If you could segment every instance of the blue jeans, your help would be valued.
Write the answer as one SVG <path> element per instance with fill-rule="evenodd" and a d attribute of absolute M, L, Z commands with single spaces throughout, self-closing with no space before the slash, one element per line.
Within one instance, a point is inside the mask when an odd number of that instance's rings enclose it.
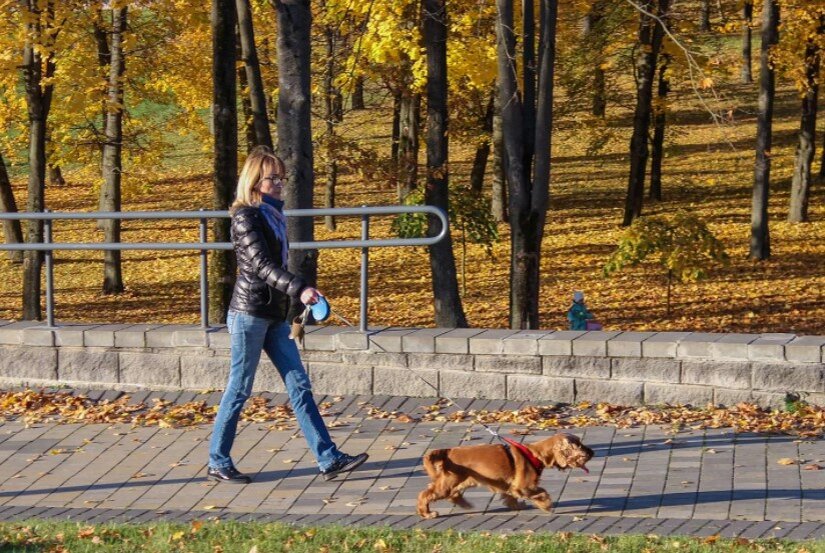
<path fill-rule="evenodd" d="M 266 352 L 283 379 L 296 418 L 320 469 L 325 471 L 342 455 L 332 440 L 315 403 L 308 374 L 302 364 L 297 346 L 289 337 L 290 327 L 286 322 L 257 317 L 242 312 L 228 311 L 227 326 L 231 335 L 230 357 L 231 361 L 229 378 L 215 419 L 209 454 L 209 466 L 213 468 L 225 468 L 234 466 L 230 456 L 230 451 L 234 441 L 238 420 L 244 404 L 251 394 L 255 375 L 262 351 Z"/>

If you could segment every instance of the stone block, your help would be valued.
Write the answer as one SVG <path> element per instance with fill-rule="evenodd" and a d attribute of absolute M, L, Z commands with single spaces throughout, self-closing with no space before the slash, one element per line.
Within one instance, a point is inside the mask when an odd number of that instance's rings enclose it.
<path fill-rule="evenodd" d="M 402 340 L 404 336 L 411 334 L 420 329 L 414 328 L 404 328 L 388 327 L 386 328 L 369 334 L 369 349 L 374 351 L 385 352 L 403 352 L 403 347 Z"/>
<path fill-rule="evenodd" d="M 214 325 L 207 334 L 208 344 L 209 348 L 215 350 L 229 350 L 231 346 L 231 336 L 228 331 L 226 325 Z"/>
<path fill-rule="evenodd" d="M 54 329 L 47 327 L 45 322 L 40 326 L 35 326 L 26 328 L 22 330 L 22 345 L 39 346 L 55 346 L 55 340 Z"/>
<path fill-rule="evenodd" d="M 558 378 L 543 376 L 517 375 L 507 375 L 507 399 L 514 400 L 525 400 L 537 403 L 549 402 L 554 403 L 570 403 L 574 401 L 574 380 L 570 378 Z"/>
<path fill-rule="evenodd" d="M 820 392 L 825 391 L 825 365 L 819 364 L 791 365 L 781 364 L 752 363 L 752 383 L 755 390 L 783 392 Z"/>
<path fill-rule="evenodd" d="M 351 330 L 354 334 L 363 335 L 356 330 L 352 330 L 346 327 L 334 326 L 309 326 L 305 328 L 305 334 L 303 348 L 305 350 L 316 350 L 333 351 L 340 347 L 345 349 L 346 344 L 338 342 L 338 335 L 345 331 Z M 363 343 L 356 349 L 367 349 L 366 338 L 363 338 Z"/>
<path fill-rule="evenodd" d="M 428 328 L 417 330 L 409 334 L 402 336 L 402 351 L 416 353 L 435 353 L 435 348 L 436 338 L 454 329 L 446 328 Z"/>
<path fill-rule="evenodd" d="M 454 371 L 445 370 L 440 373 L 440 393 L 456 398 L 506 399 L 506 383 L 504 374 L 470 372 Z"/>
<path fill-rule="evenodd" d="M 416 354 L 412 353 L 407 355 L 407 362 L 409 367 L 413 369 L 455 370 L 472 371 L 474 368 L 474 356 L 457 354 Z"/>
<path fill-rule="evenodd" d="M 761 392 L 749 390 L 735 390 L 720 388 L 716 388 L 714 392 L 714 404 L 732 407 L 742 402 L 755 404 L 762 407 L 775 408 L 784 408 L 784 393 Z"/>
<path fill-rule="evenodd" d="M 10 347 L 0 347 L 0 376 L 25 379 L 40 379 L 57 380 L 57 349 L 49 347 L 40 347 L 12 346 Z"/>
<path fill-rule="evenodd" d="M 359 367 L 342 364 L 309 363 L 309 373 L 312 380 L 313 390 L 318 394 L 341 395 L 367 395 L 372 394 L 372 369 L 367 367 Z"/>
<path fill-rule="evenodd" d="M 805 336 L 798 337 L 785 345 L 785 357 L 788 361 L 810 363 L 814 363 L 825 362 L 825 357 L 823 357 L 823 349 L 825 349 L 825 336 Z"/>
<path fill-rule="evenodd" d="M 762 334 L 755 340 L 748 345 L 748 355 L 751 360 L 764 361 L 785 361 L 785 345 L 789 343 L 797 337 L 793 334 L 785 333 L 769 333 L 767 334 Z"/>
<path fill-rule="evenodd" d="M 481 329 L 459 328 L 438 336 L 436 338 L 435 352 L 449 354 L 465 354 L 469 353 L 469 338 L 479 334 L 484 331 Z"/>
<path fill-rule="evenodd" d="M 594 380 L 577 378 L 575 381 L 575 401 L 604 402 L 621 405 L 637 405 L 642 404 L 644 384 L 640 382 L 619 382 L 607 380 Z"/>
<path fill-rule="evenodd" d="M 587 331 L 572 341 L 572 354 L 576 356 L 607 356 L 607 342 L 621 333 L 614 331 Z"/>
<path fill-rule="evenodd" d="M 482 372 L 490 372 L 532 374 L 541 374 L 542 370 L 542 365 L 541 358 L 537 356 L 523 356 L 483 355 L 476 355 L 475 360 L 475 370 Z"/>
<path fill-rule="evenodd" d="M 407 356 L 402 353 L 383 353 L 370 351 L 364 352 L 342 352 L 342 362 L 347 365 L 367 367 L 390 367 L 403 368 L 407 366 Z"/>
<path fill-rule="evenodd" d="M 733 333 L 723 335 L 717 340 L 709 345 L 710 356 L 716 359 L 748 360 L 748 344 L 757 339 L 758 335 Z"/>
<path fill-rule="evenodd" d="M 174 333 L 177 329 L 177 325 L 162 325 L 155 328 L 147 330 L 145 333 L 146 346 L 150 348 L 169 348 L 174 346 Z"/>
<path fill-rule="evenodd" d="M 677 348 L 677 357 L 687 358 L 694 357 L 711 357 L 710 345 L 722 337 L 722 335 L 717 333 L 691 333 L 680 339 Z"/>
<path fill-rule="evenodd" d="M 135 324 L 127 327 L 121 330 L 115 330 L 114 335 L 115 347 L 122 348 L 142 348 L 146 347 L 146 338 L 145 333 L 150 330 L 159 328 L 164 325 L 144 324 Z"/>
<path fill-rule="evenodd" d="M 649 338 L 656 334 L 653 332 L 623 332 L 607 342 L 607 355 L 611 357 L 642 357 L 642 343 Z"/>
<path fill-rule="evenodd" d="M 394 396 L 424 397 L 437 396 L 439 388 L 438 383 L 439 372 L 435 370 L 418 370 L 380 367 L 373 370 L 373 393 Z"/>
<path fill-rule="evenodd" d="M 714 402 L 714 388 L 707 386 L 685 385 L 662 384 L 646 382 L 645 385 L 645 395 L 644 400 L 646 404 L 654 405 L 658 404 L 681 405 L 689 405 L 701 407 Z"/>
<path fill-rule="evenodd" d="M 112 351 L 66 347 L 62 347 L 58 350 L 58 378 L 62 381 L 75 381 L 99 384 L 107 383 L 114 384 L 119 382 L 118 361 L 118 354 Z"/>
<path fill-rule="evenodd" d="M 474 354 L 502 354 L 504 351 L 504 339 L 516 334 L 519 331 L 511 329 L 497 329 L 495 330 L 486 330 L 479 334 L 472 336 L 469 340 L 469 353 Z"/>
<path fill-rule="evenodd" d="M 115 338 L 114 336 L 116 331 L 121 331 L 133 325 L 127 324 L 103 324 L 95 327 L 84 332 L 83 338 L 85 347 L 115 347 Z"/>
<path fill-rule="evenodd" d="M 226 357 L 198 356 L 189 356 L 185 355 L 180 357 L 181 386 L 185 389 L 199 391 L 218 389 L 224 389 L 227 383 L 231 361 Z"/>
<path fill-rule="evenodd" d="M 60 323 L 54 331 L 55 337 L 55 346 L 82 347 L 84 344 L 84 332 L 95 328 L 100 325 L 88 325 L 73 323 Z"/>
<path fill-rule="evenodd" d="M 186 326 L 180 326 L 173 332 L 172 343 L 174 347 L 205 347 L 209 346 L 208 337 L 209 330 L 196 325 Z"/>
<path fill-rule="evenodd" d="M 538 341 L 543 338 L 552 333 L 554 331 L 528 330 L 522 330 L 508 337 L 503 340 L 503 349 L 502 353 L 506 354 L 523 355 L 538 355 Z"/>
<path fill-rule="evenodd" d="M 686 384 L 692 384 L 735 389 L 751 389 L 751 367 L 749 363 L 741 362 L 729 362 L 686 360 L 682 362 L 682 370 L 681 383 Z"/>
<path fill-rule="evenodd" d="M 265 392 L 282 393 L 286 391 L 285 386 L 279 372 L 275 366 L 266 355 L 263 355 L 256 369 L 256 375 L 253 387 L 253 392 Z M 316 384 L 313 382 L 313 390 Z"/>
<path fill-rule="evenodd" d="M 546 356 L 542 358 L 544 375 L 564 377 L 579 377 L 599 379 L 610 379 L 610 359 L 602 357 L 564 357 Z"/>
<path fill-rule="evenodd" d="M 669 359 L 642 358 L 636 359 L 616 358 L 611 360 L 612 366 L 612 378 L 622 380 L 636 380 L 648 382 L 661 382 L 678 383 L 680 380 L 680 361 Z"/>
<path fill-rule="evenodd" d="M 303 350 L 301 353 L 301 357 L 304 363 L 311 361 L 329 363 L 341 363 L 343 360 L 343 354 L 339 352 L 324 351 L 318 350 Z"/>
<path fill-rule="evenodd" d="M 569 356 L 573 354 L 572 344 L 574 340 L 583 335 L 586 331 L 557 331 L 539 340 L 539 354 L 543 356 Z"/>
<path fill-rule="evenodd" d="M 643 357 L 650 357 L 671 358 L 676 357 L 678 344 L 680 340 L 688 336 L 690 332 L 658 332 L 644 341 L 642 345 L 642 353 Z"/>
<path fill-rule="evenodd" d="M 157 385 L 168 386 L 180 386 L 180 359 L 178 355 L 168 354 L 140 353 L 119 352 L 120 379 L 121 383 L 139 384 L 145 386 Z"/>
<path fill-rule="evenodd" d="M 44 323 L 40 321 L 18 321 L 16 322 L 11 322 L 0 326 L 0 344 L 14 345 L 23 343 L 23 330 L 32 327 L 44 325 Z"/>
<path fill-rule="evenodd" d="M 363 332 L 353 329 L 342 329 L 335 335 L 334 342 L 335 346 L 330 349 L 345 350 L 349 350 L 366 351 L 370 349 L 370 332 Z"/>

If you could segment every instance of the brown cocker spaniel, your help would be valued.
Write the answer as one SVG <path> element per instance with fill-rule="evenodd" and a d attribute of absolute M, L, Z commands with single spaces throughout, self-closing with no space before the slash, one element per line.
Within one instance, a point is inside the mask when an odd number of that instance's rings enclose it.
<path fill-rule="evenodd" d="M 434 518 L 439 514 L 429 509 L 430 502 L 446 499 L 463 508 L 472 508 L 462 494 L 465 489 L 481 485 L 486 486 L 493 492 L 501 492 L 506 507 L 513 509 L 519 509 L 518 498 L 528 499 L 545 511 L 551 510 L 551 499 L 547 491 L 538 485 L 543 467 L 554 467 L 560 470 L 571 468 L 581 468 L 587 472 L 585 465 L 593 456 L 593 451 L 582 443 L 575 435 L 560 433 L 533 444 L 521 444 L 510 446 L 496 444 L 469 446 L 433 450 L 424 455 L 423 465 L 432 482 L 419 494 L 417 509 L 419 515 L 425 518 Z"/>

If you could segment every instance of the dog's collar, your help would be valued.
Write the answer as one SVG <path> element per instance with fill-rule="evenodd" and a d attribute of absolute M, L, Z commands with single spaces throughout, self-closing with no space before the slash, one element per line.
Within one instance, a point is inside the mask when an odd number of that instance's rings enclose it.
<path fill-rule="evenodd" d="M 516 449 L 524 456 L 540 476 L 543 470 L 544 465 L 532 452 L 529 448 L 522 444 L 504 436 L 499 436 L 502 440 Z"/>

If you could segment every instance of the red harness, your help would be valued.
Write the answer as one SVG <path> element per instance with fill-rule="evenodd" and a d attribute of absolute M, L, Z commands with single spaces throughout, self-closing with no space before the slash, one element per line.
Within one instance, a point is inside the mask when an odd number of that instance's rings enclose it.
<path fill-rule="evenodd" d="M 541 475 L 544 467 L 544 464 L 533 454 L 531 450 L 524 445 L 509 438 L 503 436 L 499 436 L 502 440 L 516 449 L 526 458 L 536 471 L 539 476 Z"/>

